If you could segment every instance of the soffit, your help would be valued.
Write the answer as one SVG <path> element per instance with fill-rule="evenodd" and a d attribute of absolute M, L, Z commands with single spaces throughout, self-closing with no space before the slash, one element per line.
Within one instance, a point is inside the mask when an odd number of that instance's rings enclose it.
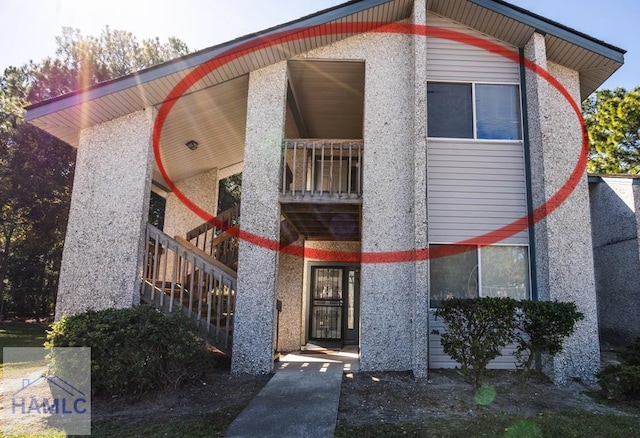
<path fill-rule="evenodd" d="M 206 171 L 212 168 L 226 169 L 243 161 L 243 157 L 247 111 L 248 73 L 237 78 L 182 97 L 176 101 L 160 133 L 160 156 L 164 167 L 173 181 L 179 181 Z M 189 150 L 185 144 L 192 139 L 198 142 L 197 150 Z"/>
<path fill-rule="evenodd" d="M 365 66 L 364 62 L 346 61 L 298 60 L 288 62 L 288 73 L 290 88 L 293 100 L 288 103 L 295 106 L 305 130 L 302 136 L 306 138 L 362 139 L 364 106 Z"/>
<path fill-rule="evenodd" d="M 27 114 L 27 121 L 43 129 L 73 146 L 77 146 L 79 130 L 152 106 L 159 106 L 178 83 L 195 68 L 213 60 L 221 65 L 189 88 L 188 92 L 193 93 L 233 79 L 258 69 L 348 37 L 379 25 L 403 20 L 411 15 L 413 0 L 372 0 L 351 2 L 275 28 L 194 53 L 185 57 L 118 79 L 101 84 L 82 91 L 62 96 L 30 107 Z M 335 32 L 318 31 L 318 25 L 329 25 Z M 281 44 L 265 43 L 281 37 Z M 249 49 L 264 47 L 248 53 Z M 359 23 L 366 23 L 366 26 L 355 26 Z"/>

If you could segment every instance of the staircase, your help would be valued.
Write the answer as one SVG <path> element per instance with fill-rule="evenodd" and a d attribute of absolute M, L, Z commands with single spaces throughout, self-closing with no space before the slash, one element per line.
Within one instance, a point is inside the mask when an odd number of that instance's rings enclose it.
<path fill-rule="evenodd" d="M 227 354 L 231 354 L 233 330 L 233 318 L 235 310 L 235 299 L 237 287 L 237 275 L 235 271 L 181 237 L 172 238 L 148 223 L 146 231 L 147 247 L 143 257 L 143 272 L 141 296 L 142 301 L 149 303 L 166 313 L 182 312 L 193 319 L 202 335 L 212 344 Z"/>
<path fill-rule="evenodd" d="M 231 354 L 237 282 L 238 251 L 239 241 L 237 234 L 240 222 L 240 206 L 238 205 L 218 215 L 215 221 L 207 222 L 188 232 L 185 238 L 177 236 L 173 238 L 151 225 L 147 224 L 146 235 L 147 246 L 143 256 L 143 271 L 141 296 L 142 300 L 169 314 L 180 311 L 193 319 L 202 333 L 209 342 L 227 354 Z M 281 248 L 298 240 L 298 232 L 284 219 L 280 223 Z"/>
<path fill-rule="evenodd" d="M 239 240 L 237 234 L 240 224 L 240 204 L 225 211 L 217 216 L 215 221 L 204 223 L 190 231 L 186 235 L 186 240 L 199 249 L 235 271 L 237 271 L 238 254 Z M 282 219 L 280 223 L 280 248 L 285 247 L 295 242 L 299 237 L 299 233 L 287 219 Z"/>
<path fill-rule="evenodd" d="M 237 237 L 237 233 L 240 223 L 240 204 L 221 213 L 217 216 L 215 221 L 206 222 L 186 233 L 186 241 L 209 256 L 233 270 L 237 272 L 238 251 L 239 241 Z"/>

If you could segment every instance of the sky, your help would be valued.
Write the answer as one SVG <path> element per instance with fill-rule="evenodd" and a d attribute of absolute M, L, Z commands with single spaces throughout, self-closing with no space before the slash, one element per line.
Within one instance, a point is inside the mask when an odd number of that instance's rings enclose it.
<path fill-rule="evenodd" d="M 161 0 L 0 0 L 0 72 L 10 65 L 21 65 L 31 60 L 36 62 L 55 54 L 55 36 L 60 35 L 63 26 L 77 28 L 85 35 L 98 36 L 104 27 L 132 32 L 138 39 L 158 37 L 164 42 L 172 35 L 185 42 L 191 50 L 200 50 L 251 33 L 266 29 L 345 2 L 346 0 L 184 0 L 168 2 Z M 640 86 L 640 39 L 637 32 L 637 21 L 640 16 L 640 0 L 509 0 L 509 2 L 613 45 L 627 50 L 624 64 L 601 88 L 623 87 L 629 89 Z"/>

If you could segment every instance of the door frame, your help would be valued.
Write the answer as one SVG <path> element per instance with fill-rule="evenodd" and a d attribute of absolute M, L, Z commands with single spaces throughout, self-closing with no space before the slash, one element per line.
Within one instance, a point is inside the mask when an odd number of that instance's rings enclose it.
<path fill-rule="evenodd" d="M 309 261 L 307 265 L 306 280 L 304 287 L 304 294 L 306 306 L 304 318 L 304 335 L 305 343 L 310 342 L 311 327 L 312 323 L 312 299 L 311 288 L 313 280 L 313 268 L 340 268 L 344 269 L 343 282 L 343 286 L 347 281 L 347 277 L 346 272 L 347 268 L 357 268 L 361 273 L 361 263 L 355 263 L 331 262 L 313 261 Z M 360 327 L 361 291 L 360 280 L 359 280 L 356 303 L 357 317 L 357 345 L 359 345 L 360 339 Z M 340 342 L 344 342 L 346 326 L 345 322 L 346 316 L 345 307 L 346 299 L 344 287 L 343 288 L 342 323 L 342 337 Z M 336 341 L 326 340 L 330 343 Z"/>

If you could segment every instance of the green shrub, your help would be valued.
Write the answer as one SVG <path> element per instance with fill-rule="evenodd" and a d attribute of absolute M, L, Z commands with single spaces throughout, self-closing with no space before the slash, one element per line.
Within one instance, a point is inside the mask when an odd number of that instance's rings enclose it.
<path fill-rule="evenodd" d="M 627 365 L 636 366 L 640 366 L 640 337 L 632 344 L 625 348 L 627 349 L 621 351 L 617 353 L 618 359 L 622 362 Z"/>
<path fill-rule="evenodd" d="M 636 399 L 640 398 L 640 365 L 608 365 L 597 375 L 601 386 L 608 399 Z"/>
<path fill-rule="evenodd" d="M 203 342 L 193 335 L 191 321 L 181 314 L 170 316 L 161 313 L 149 306 L 139 306 L 125 309 L 110 309 L 99 311 L 89 311 L 64 318 L 54 323 L 47 337 L 46 347 L 91 347 L 91 377 L 92 393 L 110 395 L 138 394 L 170 385 L 177 385 L 196 376 L 206 357 Z"/>
<path fill-rule="evenodd" d="M 460 364 L 463 372 L 470 377 L 472 383 L 476 388 L 481 385 L 484 372 L 489 362 L 501 354 L 502 350 L 511 342 L 517 342 L 517 347 L 515 352 L 517 365 L 526 370 L 532 369 L 537 353 L 544 353 L 553 356 L 561 352 L 563 340 L 574 332 L 576 322 L 584 318 L 583 314 L 578 311 L 574 303 L 533 301 L 519 301 L 509 298 L 486 297 L 469 299 L 455 298 L 444 301 L 441 307 L 436 310 L 435 316 L 443 318 L 447 331 L 442 334 L 441 341 L 444 351 Z M 440 334 L 438 330 L 433 330 L 433 334 Z"/>
<path fill-rule="evenodd" d="M 611 399 L 640 399 L 640 338 L 624 350 L 617 353 L 617 357 L 622 363 L 617 365 L 608 365 L 597 375 L 600 384 L 607 397 Z"/>
<path fill-rule="evenodd" d="M 470 378 L 472 384 L 477 388 L 481 386 L 484 373 L 489 362 L 501 354 L 502 349 L 514 340 L 514 315 L 518 301 L 508 298 L 494 298 L 489 297 L 469 299 L 454 298 L 442 302 L 442 306 L 436 310 L 435 315 L 443 319 L 448 330 L 442 334 L 437 330 L 433 330 L 433 334 L 441 334 L 441 341 L 444 351 L 460 364 L 462 372 Z"/>
<path fill-rule="evenodd" d="M 583 319 L 584 315 L 578 311 L 575 303 L 569 302 L 545 301 L 521 301 L 518 306 L 520 310 L 516 317 L 516 341 L 518 345 L 515 353 L 518 367 L 523 368 L 526 372 L 533 367 L 536 355 L 543 353 L 554 356 L 561 352 L 563 340 L 574 332 L 576 322 Z"/>

